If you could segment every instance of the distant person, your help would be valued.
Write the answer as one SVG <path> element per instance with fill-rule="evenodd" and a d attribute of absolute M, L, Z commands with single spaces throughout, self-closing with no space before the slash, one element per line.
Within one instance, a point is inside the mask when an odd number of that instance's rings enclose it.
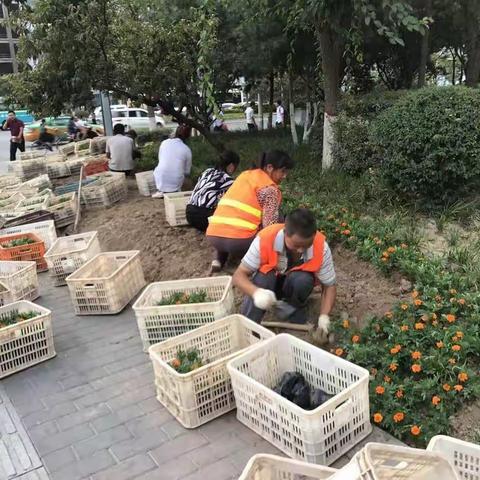
<path fill-rule="evenodd" d="M 213 117 L 213 128 L 214 132 L 221 132 L 228 131 L 228 128 L 224 121 L 224 115 L 223 111 L 220 110 L 218 114 L 218 115 Z"/>
<path fill-rule="evenodd" d="M 123 124 L 115 124 L 113 131 L 114 135 L 107 140 L 106 149 L 106 155 L 109 160 L 108 165 L 110 171 L 117 172 L 121 172 L 130 175 L 134 168 L 134 161 L 133 157 L 134 145 L 132 138 L 125 135 L 125 128 Z"/>
<path fill-rule="evenodd" d="M 41 144 L 51 151 L 53 150 L 51 144 L 54 140 L 55 136 L 49 133 L 48 132 L 46 126 L 46 120 L 42 119 L 40 124 L 39 131 L 39 140 Z"/>
<path fill-rule="evenodd" d="M 235 172 L 240 162 L 238 154 L 232 151 L 224 151 L 220 156 L 215 167 L 206 169 L 199 178 L 186 208 L 186 217 L 189 224 L 199 230 L 205 232 L 208 226 L 208 218 L 212 216 L 219 201 L 233 183 L 234 180 L 231 175 Z"/>
<path fill-rule="evenodd" d="M 98 124 L 97 123 L 96 114 L 93 112 L 91 116 L 91 123 L 94 125 Z"/>
<path fill-rule="evenodd" d="M 16 161 L 16 153 L 18 149 L 22 152 L 26 151 L 25 150 L 25 142 L 23 133 L 25 125 L 21 120 L 17 119 L 15 112 L 11 109 L 8 113 L 7 120 L 1 129 L 6 130 L 10 130 L 11 137 L 10 140 L 10 161 Z"/>
<path fill-rule="evenodd" d="M 71 140 L 74 140 L 77 134 L 77 128 L 75 124 L 75 118 L 72 116 L 71 116 L 68 122 L 67 127 L 67 131 L 69 136 Z"/>
<path fill-rule="evenodd" d="M 276 103 L 277 104 L 276 113 L 276 125 L 277 127 L 281 127 L 285 125 L 285 110 L 282 104 L 282 102 L 279 98 Z"/>
<path fill-rule="evenodd" d="M 255 104 L 256 103 L 252 101 L 246 109 L 245 111 L 245 115 L 248 129 L 248 131 L 255 131 L 258 129 L 255 118 L 254 114 L 255 114 L 254 110 Z"/>
<path fill-rule="evenodd" d="M 87 128 L 86 133 L 85 135 L 86 139 L 92 139 L 97 137 L 100 135 L 90 126 L 88 127 Z"/>
<path fill-rule="evenodd" d="M 137 145 L 137 139 L 138 135 L 136 131 L 133 129 L 129 129 L 126 135 L 133 139 L 134 145 L 133 159 L 139 159 L 143 156 Z"/>
<path fill-rule="evenodd" d="M 192 163 L 192 152 L 185 142 L 191 135 L 191 127 L 184 125 L 179 125 L 176 130 L 175 137 L 165 140 L 161 143 L 158 156 L 159 160 L 158 164 L 154 171 L 154 176 L 157 192 L 152 195 L 153 198 L 163 198 L 164 193 L 170 193 L 180 191 L 186 177 L 190 175 Z"/>
<path fill-rule="evenodd" d="M 74 118 L 74 122 L 76 129 L 76 138 L 80 140 L 84 138 L 85 138 L 86 133 L 86 129 L 84 121 L 77 117 Z"/>

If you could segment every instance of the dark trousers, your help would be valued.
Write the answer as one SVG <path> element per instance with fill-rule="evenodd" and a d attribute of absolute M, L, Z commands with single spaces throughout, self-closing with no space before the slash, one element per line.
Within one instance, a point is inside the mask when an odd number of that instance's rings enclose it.
<path fill-rule="evenodd" d="M 17 150 L 18 148 L 21 152 L 25 152 L 25 141 L 22 139 L 21 143 L 19 143 L 11 141 L 10 144 L 10 161 L 14 161 L 16 160 L 16 156 Z"/>
<path fill-rule="evenodd" d="M 186 210 L 186 218 L 188 223 L 193 227 L 203 232 L 205 232 L 208 226 L 208 218 L 213 215 L 215 209 L 206 208 L 193 205 L 187 205 Z"/>
<path fill-rule="evenodd" d="M 254 239 L 255 239 L 255 235 L 248 238 L 240 238 L 240 239 L 211 236 L 207 235 L 206 238 L 210 245 L 216 249 L 216 258 L 220 263 L 223 268 L 228 259 L 229 255 L 237 257 L 242 257 L 245 255 Z"/>
<path fill-rule="evenodd" d="M 248 131 L 255 131 L 257 130 L 257 126 L 256 125 L 252 123 L 248 123 L 247 125 L 248 127 Z"/>
<path fill-rule="evenodd" d="M 302 324 L 306 323 L 307 318 L 306 313 L 306 307 L 307 301 L 314 287 L 314 274 L 302 271 L 294 271 L 290 272 L 285 275 L 278 275 L 273 271 L 266 274 L 257 271 L 252 280 L 257 287 L 270 290 L 274 292 L 279 300 L 283 300 L 296 309 L 288 318 L 288 322 Z M 245 296 L 241 309 L 241 313 L 255 322 L 259 323 L 266 312 L 258 308 L 254 305 L 253 300 L 250 296 Z"/>

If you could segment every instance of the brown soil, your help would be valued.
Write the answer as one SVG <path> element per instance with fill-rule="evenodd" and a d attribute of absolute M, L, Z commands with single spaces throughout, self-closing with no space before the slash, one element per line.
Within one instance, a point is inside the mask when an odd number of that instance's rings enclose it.
<path fill-rule="evenodd" d="M 477 400 L 472 403 L 461 408 L 450 420 L 451 431 L 449 435 L 466 441 L 478 443 L 480 432 L 480 400 Z"/>
<path fill-rule="evenodd" d="M 189 227 L 169 227 L 165 220 L 163 200 L 142 197 L 138 195 L 135 182 L 129 179 L 129 195 L 127 200 L 108 209 L 91 211 L 84 213 L 80 224 L 80 231 L 97 230 L 103 251 L 140 250 L 145 276 L 149 282 L 201 277 L 207 275 L 212 256 L 212 251 L 201 233 Z M 348 317 L 351 321 L 363 324 L 366 318 L 375 315 L 383 315 L 400 296 L 400 282 L 383 277 L 373 266 L 356 258 L 355 254 L 342 248 L 338 248 L 333 252 L 338 283 L 338 294 L 334 315 Z M 312 297 L 311 322 L 317 317 L 319 302 L 314 300 L 321 295 L 317 291 Z M 232 274 L 236 265 L 229 265 L 225 273 Z"/>

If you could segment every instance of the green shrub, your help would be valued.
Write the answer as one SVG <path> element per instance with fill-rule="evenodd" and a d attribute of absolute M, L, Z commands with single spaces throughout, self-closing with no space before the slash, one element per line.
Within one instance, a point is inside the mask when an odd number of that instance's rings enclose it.
<path fill-rule="evenodd" d="M 146 130 L 137 130 L 138 135 L 137 140 L 138 145 L 142 146 L 150 142 L 159 142 L 170 136 L 173 130 L 169 128 L 158 128 L 152 131 Z"/>
<path fill-rule="evenodd" d="M 377 91 L 379 90 L 362 95 L 354 95 L 348 94 L 342 97 L 339 104 L 339 110 L 349 117 L 355 117 L 359 116 L 363 118 L 373 118 L 394 105 L 404 96 L 406 92 L 401 90 L 397 91 Z"/>
<path fill-rule="evenodd" d="M 323 150 L 323 114 L 317 120 L 316 124 L 312 128 L 309 139 L 308 144 L 310 148 L 310 153 L 313 159 L 319 159 L 320 163 L 321 163 L 322 154 Z"/>
<path fill-rule="evenodd" d="M 375 120 L 372 132 L 374 141 L 383 157 L 382 167 L 383 175 L 392 188 L 399 193 L 420 201 L 424 207 L 451 203 L 461 197 L 474 186 L 479 177 L 480 169 L 479 157 L 480 153 L 480 96 L 479 91 L 462 87 L 432 87 L 409 93 L 394 106 L 386 111 Z"/>

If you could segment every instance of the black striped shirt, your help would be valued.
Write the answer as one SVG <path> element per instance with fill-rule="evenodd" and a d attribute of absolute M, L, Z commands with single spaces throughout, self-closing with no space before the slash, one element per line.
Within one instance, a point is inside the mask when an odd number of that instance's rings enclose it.
<path fill-rule="evenodd" d="M 218 202 L 232 184 L 233 182 L 233 178 L 225 172 L 214 168 L 209 168 L 202 173 L 192 193 L 189 203 L 191 205 L 207 208 L 216 208 Z"/>

